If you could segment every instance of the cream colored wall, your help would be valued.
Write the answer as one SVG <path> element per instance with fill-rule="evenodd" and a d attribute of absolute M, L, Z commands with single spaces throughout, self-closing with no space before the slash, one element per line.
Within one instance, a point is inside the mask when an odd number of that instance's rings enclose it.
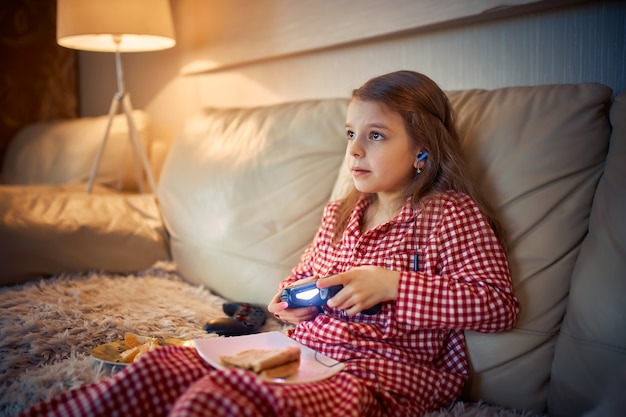
<path fill-rule="evenodd" d="M 626 91 L 626 46 L 625 37 L 626 7 L 623 1 L 586 2 L 524 15 L 457 25 L 341 46 L 230 67 L 198 75 L 181 75 L 181 69 L 188 61 L 190 44 L 189 31 L 202 22 L 180 3 L 191 0 L 172 1 L 177 33 L 184 34 L 184 40 L 171 50 L 123 55 L 126 86 L 135 107 L 148 111 L 152 119 L 153 137 L 164 149 L 182 127 L 185 117 L 205 106 L 250 106 L 313 98 L 348 96 L 351 90 L 372 76 L 397 69 L 412 69 L 428 74 L 445 89 L 496 88 L 504 86 L 555 83 L 600 82 L 613 87 L 615 92 Z M 80 52 L 81 112 L 84 116 L 106 114 L 115 88 L 114 60 L 111 54 Z"/>
<path fill-rule="evenodd" d="M 583 0 L 369 0 L 313 1 L 273 0 L 250 1 L 240 0 L 184 0 L 175 2 L 180 18 L 178 39 L 183 46 L 182 72 L 196 72 L 200 69 L 219 69 L 229 66 L 246 64 L 263 59 L 272 58 L 376 38 L 401 32 L 421 30 L 453 22 L 489 19 L 536 10 L 543 10 L 556 2 L 570 4 Z"/>

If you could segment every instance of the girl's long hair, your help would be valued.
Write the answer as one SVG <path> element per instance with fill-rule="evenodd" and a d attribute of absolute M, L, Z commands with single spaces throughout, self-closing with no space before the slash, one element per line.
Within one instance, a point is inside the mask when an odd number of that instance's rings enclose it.
<path fill-rule="evenodd" d="M 405 127 L 416 147 L 420 147 L 429 154 L 422 171 L 406 189 L 406 199 L 410 197 L 414 208 L 423 207 L 428 200 L 439 193 L 451 190 L 467 194 L 474 200 L 503 245 L 506 243 L 504 232 L 490 208 L 477 192 L 476 186 L 468 174 L 460 140 L 455 124 L 453 111 L 447 96 L 433 80 L 422 74 L 411 71 L 399 71 L 372 78 L 352 93 L 352 100 L 376 102 L 397 113 L 403 118 Z M 340 239 L 355 205 L 363 194 L 353 187 L 343 200 L 338 213 L 334 238 L 337 243 Z"/>

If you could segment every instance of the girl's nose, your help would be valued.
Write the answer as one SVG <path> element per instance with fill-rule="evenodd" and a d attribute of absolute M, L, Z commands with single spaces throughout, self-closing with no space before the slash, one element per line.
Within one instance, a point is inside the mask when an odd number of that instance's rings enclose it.
<path fill-rule="evenodd" d="M 361 145 L 360 140 L 357 136 L 353 140 L 348 143 L 348 153 L 354 157 L 363 157 L 364 155 L 364 149 Z"/>

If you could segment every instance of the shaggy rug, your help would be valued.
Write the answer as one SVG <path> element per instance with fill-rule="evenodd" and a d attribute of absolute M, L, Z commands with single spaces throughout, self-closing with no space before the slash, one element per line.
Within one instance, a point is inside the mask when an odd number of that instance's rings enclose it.
<path fill-rule="evenodd" d="M 144 335 L 189 339 L 212 337 L 203 330 L 204 323 L 211 318 L 223 316 L 222 307 L 224 300 L 203 287 L 189 285 L 182 280 L 171 263 L 159 263 L 149 269 L 127 276 L 96 273 L 61 275 L 0 290 L 0 416 L 12 416 L 28 406 L 65 390 L 106 377 L 119 370 L 119 366 L 104 365 L 90 357 L 91 348 L 102 344 L 122 340 L 126 331 Z M 276 330 L 282 328 L 275 320 L 268 320 L 263 330 Z"/>
<path fill-rule="evenodd" d="M 66 390 L 107 377 L 120 370 L 120 366 L 106 365 L 90 357 L 91 349 L 102 344 L 122 340 L 126 332 L 158 337 L 188 339 L 212 337 L 203 330 L 204 323 L 211 318 L 224 316 L 222 309 L 223 299 L 205 288 L 188 284 L 177 274 L 174 264 L 161 262 L 148 269 L 127 275 L 106 274 L 95 272 L 80 274 L 64 274 L 12 287 L 0 288 L 0 417 L 14 416 L 28 406 Z M 479 403 L 458 402 L 427 417 L 535 417 L 532 413 L 510 410 Z M 262 330 L 282 330 L 284 325 L 270 318 Z"/>

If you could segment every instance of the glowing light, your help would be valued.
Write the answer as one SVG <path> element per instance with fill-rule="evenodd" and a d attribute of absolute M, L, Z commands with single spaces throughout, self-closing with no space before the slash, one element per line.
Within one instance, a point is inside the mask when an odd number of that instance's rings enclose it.
<path fill-rule="evenodd" d="M 303 300 L 309 300 L 316 296 L 319 292 L 319 289 L 315 288 L 313 289 L 307 290 L 296 294 L 296 298 Z"/>

